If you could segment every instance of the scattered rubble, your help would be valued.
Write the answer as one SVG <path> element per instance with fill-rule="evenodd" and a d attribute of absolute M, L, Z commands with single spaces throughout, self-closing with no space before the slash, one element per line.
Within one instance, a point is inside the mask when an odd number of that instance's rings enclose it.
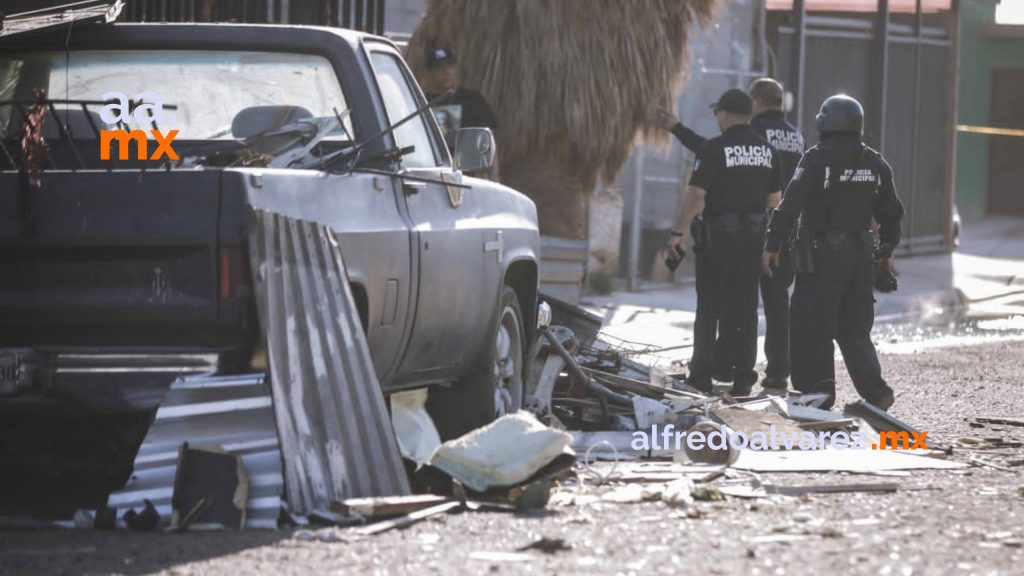
<path fill-rule="evenodd" d="M 488 511 L 506 512 L 656 502 L 678 509 L 683 518 L 698 518 L 710 512 L 706 504 L 738 497 L 756 503 L 839 493 L 890 494 L 900 491 L 934 489 L 900 482 L 779 484 L 762 482 L 759 472 L 852 472 L 907 478 L 910 470 L 939 469 L 961 474 L 971 464 L 1016 474 L 1024 459 L 993 461 L 992 457 L 1018 457 L 1024 441 L 979 431 L 992 426 L 1017 426 L 1018 418 L 977 417 L 970 420 L 980 435 L 960 438 L 936 451 L 939 441 L 928 437 L 928 450 L 901 448 L 851 450 L 790 440 L 761 450 L 739 441 L 772 434 L 794 439 L 860 434 L 870 446 L 884 445 L 882 433 L 924 434 L 916 428 L 864 402 L 848 405 L 843 412 L 820 409 L 824 394 L 777 393 L 741 398 L 707 396 L 685 385 L 685 375 L 664 373 L 629 360 L 635 351 L 650 356 L 651 348 L 625 342 L 606 343 L 592 327 L 589 316 L 581 315 L 572 322 L 585 330 L 581 336 L 559 324 L 542 330 L 533 349 L 532 368 L 524 385 L 526 409 L 443 444 L 425 407 L 426 391 L 394 393 L 387 404 L 395 442 L 376 437 L 381 446 L 394 446 L 413 467 L 448 479 L 430 486 L 438 493 L 339 497 L 295 514 L 289 497 L 277 501 L 292 523 L 307 527 L 294 535 L 301 541 L 348 542 L 453 513 Z M 173 473 L 173 499 L 150 501 L 155 492 L 142 476 L 110 499 L 112 508 L 76 514 L 73 525 L 85 529 L 113 528 L 120 510 L 124 526 L 137 530 L 253 527 L 246 519 L 255 509 L 251 492 L 270 482 L 280 492 L 283 483 L 281 466 L 250 481 L 256 451 L 271 448 L 270 455 L 282 456 L 275 434 L 271 445 L 249 430 L 244 438 L 224 435 L 219 426 L 199 421 L 197 415 L 258 409 L 263 433 L 272 421 L 272 394 L 259 375 L 229 378 L 191 377 L 175 383 L 137 460 L 137 474 L 147 475 L 147 462 L 160 462 Z M 495 562 L 523 561 L 528 549 L 551 553 L 571 548 L 563 540 L 543 538 L 514 551 L 478 551 L 473 558 Z M 769 534 L 745 540 L 752 544 L 841 536 L 796 515 L 792 523 L 805 527 L 803 532 Z M 685 439 L 699 431 L 707 441 L 694 447 Z M 224 406 L 204 400 L 215 389 Z M 965 462 L 948 458 L 955 451 L 969 455 Z M 202 449 L 192 448 L 186 439 L 204 440 Z M 176 447 L 176 462 L 168 462 L 172 444 Z M 310 494 L 302 497 L 306 504 L 319 501 Z"/>

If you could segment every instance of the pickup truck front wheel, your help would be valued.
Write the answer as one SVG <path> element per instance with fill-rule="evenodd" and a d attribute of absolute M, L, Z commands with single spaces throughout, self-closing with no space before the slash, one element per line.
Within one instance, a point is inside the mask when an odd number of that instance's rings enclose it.
<path fill-rule="evenodd" d="M 502 292 L 498 320 L 488 353 L 489 361 L 482 370 L 466 376 L 449 388 L 436 388 L 431 391 L 428 407 L 443 440 L 451 439 L 484 425 L 503 415 L 515 412 L 522 406 L 523 394 L 524 353 L 525 349 L 523 316 L 516 293 L 506 285 Z"/>

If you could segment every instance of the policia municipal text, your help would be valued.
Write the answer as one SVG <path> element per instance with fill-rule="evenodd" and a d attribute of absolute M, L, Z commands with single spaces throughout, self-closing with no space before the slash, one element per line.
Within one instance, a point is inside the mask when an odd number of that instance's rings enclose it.
<path fill-rule="evenodd" d="M 787 390 L 790 373 L 790 334 L 789 289 L 793 281 L 794 271 L 788 242 L 781 248 L 779 265 L 772 276 L 763 275 L 759 283 L 766 327 L 764 349 L 766 360 L 765 377 L 762 383 L 763 387 L 778 394 Z M 752 117 L 750 125 L 754 133 L 764 139 L 776 151 L 782 184 L 789 182 L 804 152 L 804 138 L 786 119 L 783 109 L 783 86 L 772 78 L 759 78 L 751 83 L 748 93 L 752 101 Z M 681 143 L 695 154 L 699 155 L 708 141 L 680 122 L 676 116 L 667 110 L 659 110 L 658 117 L 660 126 L 674 134 Z M 733 367 L 724 365 L 725 356 L 717 346 L 713 379 L 730 383 L 734 378 Z"/>
<path fill-rule="evenodd" d="M 776 272 L 780 251 L 799 221 L 794 253 L 798 273 L 791 302 L 792 382 L 800 392 L 823 392 L 829 394 L 828 408 L 835 401 L 834 342 L 838 343 L 854 386 L 864 399 L 885 411 L 894 403 L 893 392 L 882 377 L 877 354 L 869 335 L 874 323 L 873 293 L 876 259 L 881 270 L 892 278 L 892 252 L 900 240 L 903 208 L 895 189 L 892 170 L 880 154 L 862 143 L 864 112 L 858 101 L 845 95 L 826 98 L 815 120 L 821 143 L 807 151 L 796 169 L 782 201 L 770 218 L 762 261 L 764 273 L 770 276 Z M 879 244 L 876 249 L 871 229 L 872 218 L 878 223 Z"/>
<path fill-rule="evenodd" d="M 712 372 L 727 370 L 733 395 L 748 395 L 757 379 L 754 367 L 756 360 L 758 291 L 760 272 L 759 254 L 762 246 L 767 209 L 775 207 L 781 199 L 780 162 L 776 152 L 765 139 L 755 134 L 750 125 L 752 101 L 744 91 L 733 89 L 725 92 L 713 107 L 722 135 L 705 142 L 699 152 L 670 243 L 673 252 L 684 243 L 684 231 L 689 228 L 694 240 L 696 259 L 697 307 L 694 327 L 694 347 L 687 384 L 705 392 L 712 392 Z"/>

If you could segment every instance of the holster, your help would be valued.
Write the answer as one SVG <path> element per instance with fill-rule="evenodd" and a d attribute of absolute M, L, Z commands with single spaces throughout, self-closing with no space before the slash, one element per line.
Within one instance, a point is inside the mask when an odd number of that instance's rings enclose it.
<path fill-rule="evenodd" d="M 792 243 L 792 252 L 793 262 L 796 273 L 806 275 L 815 274 L 816 266 L 817 253 L 819 250 L 819 246 L 814 236 L 808 228 L 801 228 Z"/>
<path fill-rule="evenodd" d="M 691 225 L 691 233 L 694 243 L 694 253 L 705 253 L 713 249 L 713 224 L 707 219 L 702 216 L 695 219 Z"/>
<path fill-rule="evenodd" d="M 809 275 L 814 274 L 816 269 L 816 256 L 817 248 L 812 240 L 798 239 L 793 243 L 792 254 L 795 270 L 798 274 Z"/>

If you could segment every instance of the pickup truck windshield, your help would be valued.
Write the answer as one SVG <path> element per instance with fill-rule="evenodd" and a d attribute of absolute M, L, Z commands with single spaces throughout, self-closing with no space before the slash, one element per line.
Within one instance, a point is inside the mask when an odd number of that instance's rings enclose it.
<path fill-rule="evenodd" d="M 251 135 L 253 122 L 276 122 L 280 125 L 318 118 L 333 118 L 348 108 L 335 71 L 325 57 L 302 54 L 230 51 L 174 51 L 168 50 L 40 52 L 0 55 L 0 101 L 32 101 L 35 88 L 45 88 L 47 97 L 54 102 L 58 111 L 68 110 L 68 122 L 76 138 L 94 138 L 92 124 L 101 130 L 117 128 L 101 120 L 100 113 L 112 93 L 123 94 L 130 102 L 153 104 L 157 94 L 163 105 L 163 121 L 152 126 L 153 111 L 144 109 L 127 123 L 130 129 L 178 129 L 178 140 L 209 140 L 236 139 Z M 14 105 L 0 105 L 0 134 L 7 138 L 15 137 L 21 124 L 21 115 Z M 349 140 L 342 129 L 335 128 L 326 140 Z M 351 119 L 345 118 L 345 128 L 352 134 Z M 256 107 L 262 107 L 262 114 L 252 114 Z"/>

